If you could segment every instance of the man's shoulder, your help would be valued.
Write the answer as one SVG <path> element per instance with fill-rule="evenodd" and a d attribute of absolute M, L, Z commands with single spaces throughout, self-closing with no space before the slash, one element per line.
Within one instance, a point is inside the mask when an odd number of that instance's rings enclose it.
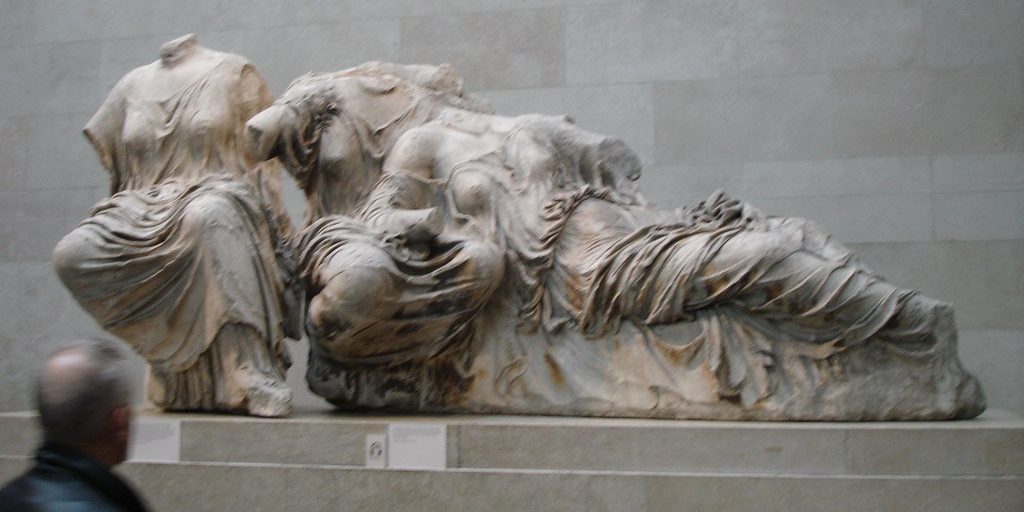
<path fill-rule="evenodd" d="M 109 511 L 114 512 L 120 509 L 102 494 L 83 482 L 78 480 L 35 470 L 30 470 L 4 486 L 0 491 L 0 510 L 15 512 L 83 512 L 91 511 L 104 512 Z"/>

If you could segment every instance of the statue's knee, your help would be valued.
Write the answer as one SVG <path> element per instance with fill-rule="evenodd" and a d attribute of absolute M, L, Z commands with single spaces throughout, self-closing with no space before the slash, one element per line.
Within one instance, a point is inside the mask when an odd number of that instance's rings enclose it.
<path fill-rule="evenodd" d="M 309 305 L 307 313 L 307 323 L 311 330 L 322 335 L 327 332 L 342 331 L 346 330 L 349 326 L 347 319 L 345 317 L 327 297 L 322 294 L 318 294 L 311 299 Z"/>
<path fill-rule="evenodd" d="M 80 226 L 61 239 L 54 248 L 52 256 L 53 265 L 58 275 L 64 282 L 68 283 L 77 276 L 79 276 L 86 263 L 96 257 L 96 243 L 89 233 L 87 228 Z"/>
<path fill-rule="evenodd" d="M 746 231 L 738 234 L 727 243 L 719 254 L 729 262 L 734 259 L 741 260 L 755 254 L 760 258 L 766 261 L 780 261 L 801 248 L 800 241 L 779 232 L 771 231 Z"/>
<path fill-rule="evenodd" d="M 310 321 L 317 325 L 339 324 L 355 324 L 368 319 L 379 318 L 385 313 L 389 305 L 394 303 L 397 287 L 393 277 L 382 269 L 371 267 L 353 267 L 342 270 L 327 280 L 320 292 L 311 301 L 309 311 Z"/>
<path fill-rule="evenodd" d="M 764 238 L 761 249 L 767 254 L 775 254 L 781 256 L 790 254 L 800 248 L 800 244 L 791 238 L 780 234 L 774 234 Z"/>
<path fill-rule="evenodd" d="M 465 248 L 471 261 L 473 261 L 473 267 L 475 271 L 475 277 L 480 280 L 497 283 L 501 278 L 504 271 L 504 260 L 503 255 L 497 246 L 489 243 L 469 242 Z"/>
<path fill-rule="evenodd" d="M 492 210 L 495 186 L 491 177 L 485 172 L 461 172 L 452 177 L 450 186 L 455 206 L 459 212 L 472 216 L 481 217 L 486 217 L 486 213 Z"/>
<path fill-rule="evenodd" d="M 182 211 L 181 224 L 185 230 L 191 229 L 204 230 L 208 228 L 222 225 L 226 227 L 235 222 L 232 203 L 230 199 L 216 194 L 205 194 L 191 199 Z"/>
<path fill-rule="evenodd" d="M 418 168 L 431 160 L 444 136 L 444 130 L 438 125 L 429 124 L 412 128 L 400 137 L 388 158 L 388 165 L 392 168 L 407 169 Z"/>
<path fill-rule="evenodd" d="M 307 314 L 307 332 L 319 347 L 337 357 L 356 357 L 364 347 L 365 339 L 355 334 L 379 321 L 392 317 L 396 306 L 396 285 L 391 277 L 379 269 L 355 267 L 341 272 L 329 279 L 323 289 L 311 299 Z"/>

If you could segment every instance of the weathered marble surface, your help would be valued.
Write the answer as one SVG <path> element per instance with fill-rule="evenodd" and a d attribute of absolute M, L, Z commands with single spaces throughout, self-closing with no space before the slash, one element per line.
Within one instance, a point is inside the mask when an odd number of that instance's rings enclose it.
<path fill-rule="evenodd" d="M 258 71 L 245 58 L 204 48 L 190 35 L 164 44 L 159 60 L 131 71 L 121 79 L 83 131 L 110 175 L 111 197 L 95 205 L 91 216 L 60 241 L 53 253 L 58 274 L 79 303 L 104 328 L 127 342 L 149 362 L 148 399 L 163 409 L 230 411 L 266 416 L 289 415 L 292 394 L 283 381 L 290 362 L 283 343 L 287 334 L 298 339 L 298 297 L 287 238 L 291 225 L 279 201 L 280 167 L 276 162 L 258 163 L 250 157 L 241 138 L 246 120 L 270 104 L 273 98 Z"/>
<path fill-rule="evenodd" d="M 718 192 L 696 206 L 675 211 L 651 209 L 633 185 L 641 171 L 638 157 L 621 141 L 582 130 L 565 116 L 495 116 L 486 104 L 463 93 L 461 79 L 451 66 L 405 66 L 375 62 L 341 72 L 300 78 L 270 107 L 248 122 L 248 142 L 260 159 L 279 157 L 307 193 L 307 219 L 297 247 L 308 303 L 306 331 L 312 345 L 307 378 L 312 390 L 342 408 L 382 408 L 398 410 L 766 420 L 884 420 L 976 417 L 986 405 L 979 385 L 959 364 L 952 306 L 888 284 L 821 229 L 802 219 L 764 216 L 752 206 Z"/>

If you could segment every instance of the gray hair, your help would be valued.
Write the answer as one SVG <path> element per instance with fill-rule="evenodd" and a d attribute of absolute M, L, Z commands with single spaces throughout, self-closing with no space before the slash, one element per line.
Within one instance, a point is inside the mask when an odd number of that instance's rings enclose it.
<path fill-rule="evenodd" d="M 90 339 L 62 348 L 49 356 L 38 376 L 36 388 L 36 398 L 41 426 L 46 440 L 69 445 L 75 445 L 96 440 L 104 435 L 109 414 L 119 407 L 130 405 L 131 399 L 130 379 L 125 368 L 125 358 L 115 343 L 108 340 Z M 53 359 L 70 353 L 82 356 L 83 361 L 70 371 L 56 372 L 50 370 L 49 364 Z"/>

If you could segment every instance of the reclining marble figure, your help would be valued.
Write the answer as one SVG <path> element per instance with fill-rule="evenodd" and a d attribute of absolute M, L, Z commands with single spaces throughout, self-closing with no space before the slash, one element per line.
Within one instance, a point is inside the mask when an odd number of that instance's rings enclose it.
<path fill-rule="evenodd" d="M 346 71 L 299 77 L 275 103 L 247 122 L 248 143 L 259 160 L 279 159 L 306 192 L 307 216 L 296 249 L 307 302 L 305 328 L 311 347 L 307 379 L 312 390 L 342 409 L 764 420 L 901 420 L 970 418 L 983 412 L 986 403 L 976 379 L 964 370 L 957 355 L 957 334 L 951 305 L 890 285 L 814 224 L 801 219 L 763 215 L 751 205 L 718 192 L 696 206 L 670 211 L 651 208 L 634 186 L 642 171 L 637 157 L 622 141 L 580 129 L 569 118 L 538 115 L 503 117 L 462 90 L 462 80 L 451 66 L 402 65 L 373 62 Z"/>
<path fill-rule="evenodd" d="M 191 35 L 164 44 L 157 61 L 131 71 L 119 81 L 84 131 L 110 176 L 112 196 L 96 205 L 91 216 L 60 242 L 53 253 L 57 272 L 78 303 L 106 329 L 129 343 L 149 364 L 147 399 L 163 409 L 245 412 L 263 416 L 283 416 L 291 412 L 291 393 L 284 381 L 289 362 L 284 337 L 300 338 L 300 291 L 288 240 L 290 223 L 279 200 L 280 166 L 275 162 L 257 162 L 247 153 L 243 138 L 245 122 L 274 100 L 261 76 L 244 58 L 203 48 Z"/>

